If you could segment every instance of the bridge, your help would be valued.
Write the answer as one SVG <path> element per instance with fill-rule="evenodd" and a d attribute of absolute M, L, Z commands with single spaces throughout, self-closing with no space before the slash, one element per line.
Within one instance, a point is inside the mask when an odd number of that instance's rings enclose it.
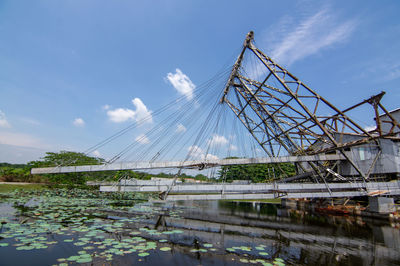
<path fill-rule="evenodd" d="M 283 163 L 288 162 L 292 163 L 318 161 L 324 160 L 325 161 L 337 161 L 343 159 L 344 157 L 337 155 L 312 155 L 308 156 L 292 156 L 278 157 L 256 158 L 231 159 L 203 160 L 190 161 L 162 162 L 128 162 L 114 163 L 102 165 L 69 166 L 65 166 L 41 168 L 32 168 L 32 174 L 57 173 L 91 172 L 104 171 L 133 170 L 157 169 L 168 168 L 183 168 L 190 169 L 197 168 L 201 170 L 207 168 L 219 166 L 236 165 Z"/>
<path fill-rule="evenodd" d="M 100 187 L 102 191 L 160 192 L 163 199 L 174 200 L 199 199 L 246 199 L 324 197 L 344 197 L 386 195 L 399 195 L 400 157 L 399 147 L 400 139 L 400 112 L 387 110 L 381 102 L 384 92 L 378 94 L 342 110 L 313 90 L 254 45 L 254 32 L 249 32 L 233 65 L 197 88 L 193 97 L 181 97 L 115 134 L 85 151 L 86 155 L 152 121 L 154 116 L 159 115 L 159 123 L 142 134 L 103 165 L 74 165 L 73 161 L 46 168 L 32 168 L 32 174 L 89 172 L 135 170 L 176 169 L 174 178 L 159 184 L 149 181 L 140 184 L 139 180 L 129 181 L 123 177 L 113 186 Z M 279 170 L 284 163 L 293 165 L 296 172 L 295 176 L 289 176 L 283 171 L 281 176 L 268 183 L 246 184 L 221 183 L 211 184 L 181 184 L 177 182 L 180 174 L 186 171 L 203 170 L 215 175 L 215 169 L 240 165 L 273 165 Z M 356 122 L 352 115 L 357 112 L 364 112 L 375 124 L 375 129 L 368 130 Z M 130 162 L 123 161 L 130 156 L 137 158 Z M 239 156 L 231 154 L 238 151 L 243 152 Z M 170 114 L 163 115 L 168 110 Z M 225 155 L 220 154 L 224 149 Z M 223 80 L 223 84 L 217 82 Z"/>
<path fill-rule="evenodd" d="M 168 200 L 172 201 L 187 200 L 219 200 L 223 199 L 230 200 L 244 200 L 280 198 L 284 199 L 299 198 L 341 198 L 346 197 L 377 196 L 382 195 L 391 196 L 400 194 L 400 182 L 376 182 L 334 183 L 319 184 L 301 183 L 263 183 L 241 184 L 228 183 L 222 184 L 194 184 L 180 183 L 172 184 L 173 180 L 157 181 L 129 180 L 120 180 L 118 185 L 106 186 L 100 186 L 100 191 L 107 192 L 158 192 L 169 191 Z"/>

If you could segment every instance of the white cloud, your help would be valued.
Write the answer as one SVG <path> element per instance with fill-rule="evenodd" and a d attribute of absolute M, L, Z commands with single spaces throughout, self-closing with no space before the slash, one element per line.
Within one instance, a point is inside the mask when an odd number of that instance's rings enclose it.
<path fill-rule="evenodd" d="M 230 144 L 228 149 L 231 151 L 237 151 L 238 149 L 239 148 L 235 145 L 231 144 L 231 146 Z"/>
<path fill-rule="evenodd" d="M 4 132 L 0 132 L 0 144 L 13 145 L 13 146 L 26 147 L 41 149 L 47 149 L 51 148 L 50 146 L 44 143 L 39 139 L 27 134 L 20 133 Z"/>
<path fill-rule="evenodd" d="M 176 69 L 176 73 L 175 74 L 171 73 L 168 73 L 166 78 L 181 95 L 185 95 L 188 100 L 192 100 L 194 95 L 193 96 L 193 92 L 196 86 L 193 83 L 188 76 L 183 73 L 180 69 Z"/>
<path fill-rule="evenodd" d="M 368 132 L 376 129 L 376 126 L 374 125 L 370 126 L 367 126 L 363 129 Z"/>
<path fill-rule="evenodd" d="M 92 155 L 96 157 L 101 157 L 101 153 L 97 150 L 96 150 L 92 152 Z"/>
<path fill-rule="evenodd" d="M 7 120 L 5 114 L 5 113 L 0 110 L 0 127 L 6 128 L 10 128 L 11 126 Z"/>
<path fill-rule="evenodd" d="M 107 116 L 108 114 L 110 120 L 117 123 L 122 122 L 124 122 L 128 120 L 134 120 L 135 113 L 133 110 L 121 108 L 116 108 L 118 109 L 110 110 L 107 112 Z"/>
<path fill-rule="evenodd" d="M 188 147 L 189 156 L 195 159 L 206 160 L 215 160 L 219 159 L 219 157 L 215 155 L 211 154 L 205 154 L 205 153 L 199 146 L 195 145 Z"/>
<path fill-rule="evenodd" d="M 138 98 L 136 98 L 132 100 L 132 102 L 136 108 L 135 115 L 135 121 L 137 122 L 141 121 L 145 119 L 149 119 L 145 122 L 152 123 L 152 118 L 151 111 L 149 111 L 142 101 Z"/>
<path fill-rule="evenodd" d="M 221 136 L 217 134 L 213 134 L 212 138 L 208 140 L 208 144 L 211 145 L 224 145 L 228 144 L 228 140 L 223 136 Z"/>
<path fill-rule="evenodd" d="M 106 104 L 102 106 L 102 109 L 104 110 L 108 110 L 112 107 L 110 105 Z"/>
<path fill-rule="evenodd" d="M 146 135 L 142 134 L 140 135 L 139 136 L 135 138 L 135 141 L 141 144 L 146 144 L 150 143 L 150 141 Z"/>
<path fill-rule="evenodd" d="M 196 158 L 200 158 L 203 154 L 203 150 L 198 146 L 197 145 L 193 145 L 188 148 L 189 156 Z"/>
<path fill-rule="evenodd" d="M 138 122 L 142 121 L 147 123 L 151 123 L 153 122 L 152 118 L 151 111 L 149 111 L 143 102 L 138 98 L 134 98 L 132 101 L 133 105 L 135 106 L 136 110 L 132 110 L 127 108 L 119 108 L 112 110 L 108 110 L 107 113 L 108 116 L 111 121 L 116 123 L 125 122 L 129 120 L 133 121 Z"/>
<path fill-rule="evenodd" d="M 316 53 L 323 49 L 344 41 L 352 34 L 356 27 L 357 23 L 355 20 L 348 20 L 344 21 L 330 13 L 328 9 L 323 9 L 313 15 L 308 17 L 302 22 L 295 24 L 296 22 L 292 20 L 286 19 L 281 20 L 278 25 L 273 26 L 278 29 L 273 31 L 269 34 L 275 34 L 275 40 L 280 39 L 277 41 L 273 42 L 269 50 L 271 51 L 270 56 L 279 63 L 289 65 L 299 60 Z"/>
<path fill-rule="evenodd" d="M 186 132 L 187 128 L 186 130 L 186 127 L 181 124 L 178 124 L 176 130 L 177 133 L 182 133 Z"/>
<path fill-rule="evenodd" d="M 85 123 L 83 119 L 81 118 L 76 118 L 75 120 L 74 118 L 73 125 L 77 127 L 81 127 L 85 126 Z"/>
<path fill-rule="evenodd" d="M 218 156 L 211 154 L 207 154 L 204 158 L 204 154 L 202 158 L 202 159 L 209 160 L 217 160 L 220 158 Z"/>

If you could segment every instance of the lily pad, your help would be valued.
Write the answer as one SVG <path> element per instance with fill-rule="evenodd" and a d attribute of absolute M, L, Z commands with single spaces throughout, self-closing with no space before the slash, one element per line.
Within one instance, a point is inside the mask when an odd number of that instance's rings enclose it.
<path fill-rule="evenodd" d="M 75 261 L 78 263 L 87 263 L 92 262 L 92 258 L 90 257 L 83 257 L 85 258 L 80 258 L 77 260 Z"/>
<path fill-rule="evenodd" d="M 79 259 L 81 257 L 79 256 L 70 256 L 70 257 L 66 259 L 69 261 L 75 261 Z"/>

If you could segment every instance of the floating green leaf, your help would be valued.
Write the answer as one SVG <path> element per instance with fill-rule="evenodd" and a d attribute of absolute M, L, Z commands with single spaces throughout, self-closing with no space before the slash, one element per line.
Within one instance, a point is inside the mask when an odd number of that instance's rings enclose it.
<path fill-rule="evenodd" d="M 82 257 L 77 260 L 75 261 L 78 263 L 87 263 L 92 262 L 92 258 L 90 257 L 84 257 L 82 258 Z"/>
<path fill-rule="evenodd" d="M 75 261 L 79 259 L 81 257 L 79 256 L 70 256 L 70 257 L 66 259 L 69 261 Z"/>

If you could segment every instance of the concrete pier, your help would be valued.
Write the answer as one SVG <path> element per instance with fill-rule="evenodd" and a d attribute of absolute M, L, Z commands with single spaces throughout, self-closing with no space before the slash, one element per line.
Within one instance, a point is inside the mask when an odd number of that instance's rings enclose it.
<path fill-rule="evenodd" d="M 386 213 L 390 213 L 396 211 L 396 208 L 394 203 L 394 199 L 390 197 L 369 197 L 369 209 L 371 212 L 382 213 L 380 214 Z"/>

